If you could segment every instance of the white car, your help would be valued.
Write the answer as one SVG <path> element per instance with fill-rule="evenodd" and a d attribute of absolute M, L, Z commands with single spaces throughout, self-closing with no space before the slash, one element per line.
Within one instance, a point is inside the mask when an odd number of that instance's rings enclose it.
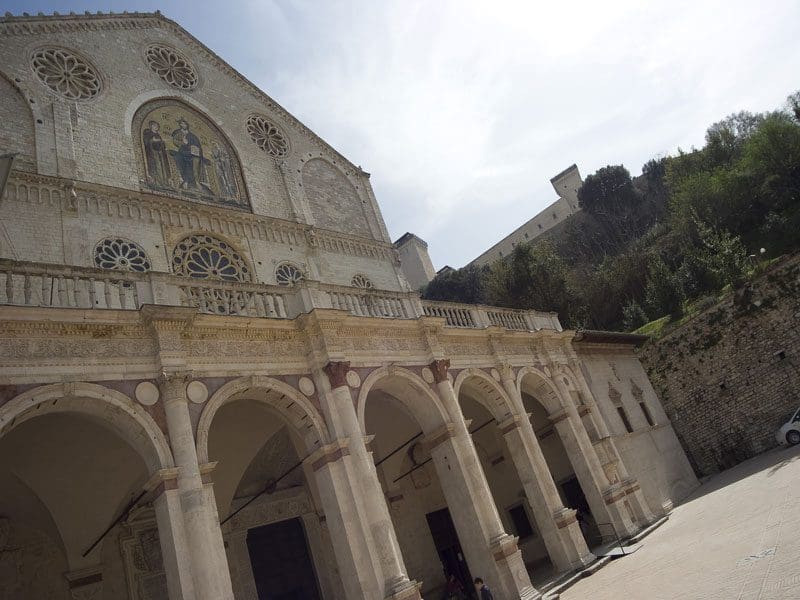
<path fill-rule="evenodd" d="M 784 445 L 793 445 L 800 444 L 800 408 L 798 408 L 792 415 L 786 423 L 780 427 L 776 434 L 776 439 L 779 444 Z"/>

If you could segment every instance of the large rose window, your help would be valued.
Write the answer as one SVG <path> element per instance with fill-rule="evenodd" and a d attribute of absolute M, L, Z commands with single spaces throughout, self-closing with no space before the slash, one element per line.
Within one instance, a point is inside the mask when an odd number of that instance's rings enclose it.
<path fill-rule="evenodd" d="M 243 258 L 227 243 L 207 235 L 198 234 L 187 237 L 174 248 L 172 263 L 175 273 L 200 279 L 213 279 L 236 282 L 250 281 L 251 277 L 249 270 Z"/>

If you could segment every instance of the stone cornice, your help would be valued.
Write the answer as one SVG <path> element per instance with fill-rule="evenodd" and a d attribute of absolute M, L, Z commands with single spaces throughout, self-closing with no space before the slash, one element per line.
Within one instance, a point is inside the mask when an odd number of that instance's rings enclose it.
<path fill-rule="evenodd" d="M 345 174 L 350 177 L 362 177 L 366 179 L 370 176 L 342 155 L 253 83 L 232 67 L 220 57 L 177 23 L 157 11 L 153 13 L 87 14 L 16 16 L 8 14 L 0 19 L 0 36 L 16 36 L 112 30 L 128 30 L 158 28 L 164 29 L 179 37 L 195 50 L 206 55 L 207 60 L 215 67 L 233 78 L 241 89 L 263 105 L 265 111 L 276 114 L 310 140 L 316 144 L 335 160 L 343 162 L 346 167 Z"/>
<path fill-rule="evenodd" d="M 76 181 L 22 171 L 13 171 L 7 185 L 6 195 L 11 200 L 45 202 L 51 205 L 60 205 L 65 210 L 78 214 L 82 212 L 150 222 L 158 222 L 170 227 L 182 227 L 188 230 L 201 229 L 223 235 L 233 235 L 297 246 L 317 247 L 329 252 L 370 258 L 395 260 L 396 252 L 390 243 L 317 228 L 309 225 L 224 207 L 216 207 L 154 193 L 114 187 L 90 182 Z"/>

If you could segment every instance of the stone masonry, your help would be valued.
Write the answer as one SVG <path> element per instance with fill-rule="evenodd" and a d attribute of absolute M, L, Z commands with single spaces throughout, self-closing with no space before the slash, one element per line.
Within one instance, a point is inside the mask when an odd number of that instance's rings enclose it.
<path fill-rule="evenodd" d="M 778 260 L 756 279 L 718 302 L 667 335 L 644 346 L 641 358 L 669 416 L 697 472 L 704 475 L 724 469 L 775 446 L 775 433 L 800 403 L 800 255 Z"/>

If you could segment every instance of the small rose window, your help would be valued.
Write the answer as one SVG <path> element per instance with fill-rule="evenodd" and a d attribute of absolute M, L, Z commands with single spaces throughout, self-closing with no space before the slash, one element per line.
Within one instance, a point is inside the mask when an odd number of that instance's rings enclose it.
<path fill-rule="evenodd" d="M 135 243 L 121 238 L 108 238 L 101 241 L 96 245 L 94 258 L 96 266 L 105 269 L 141 272 L 149 271 L 151 267 L 150 263 L 142 247 Z"/>
<path fill-rule="evenodd" d="M 286 155 L 289 149 L 287 140 L 283 134 L 277 126 L 265 118 L 259 115 L 253 115 L 247 119 L 246 126 L 247 131 L 251 138 L 261 149 L 274 158 L 280 158 Z"/>
<path fill-rule="evenodd" d="M 276 279 L 278 284 L 284 286 L 290 286 L 304 280 L 305 278 L 303 271 L 298 267 L 290 263 L 281 263 L 276 269 Z"/>
<path fill-rule="evenodd" d="M 351 281 L 351 286 L 364 289 L 372 289 L 374 286 L 370 279 L 365 276 L 361 274 L 356 274 Z"/>

